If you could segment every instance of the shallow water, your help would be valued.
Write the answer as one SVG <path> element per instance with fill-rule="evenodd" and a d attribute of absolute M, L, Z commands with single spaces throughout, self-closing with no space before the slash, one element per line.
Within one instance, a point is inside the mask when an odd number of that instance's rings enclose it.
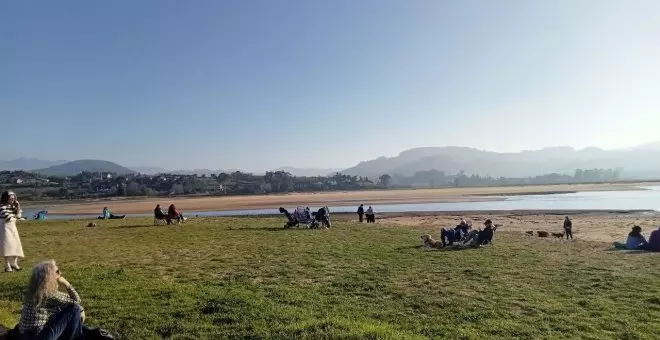
<path fill-rule="evenodd" d="M 660 186 L 653 186 L 634 191 L 607 191 L 544 195 L 500 196 L 501 200 L 494 200 L 478 202 L 432 203 L 397 204 L 390 204 L 373 206 L 377 213 L 455 211 L 496 211 L 519 210 L 651 210 L 660 211 Z M 274 214 L 280 214 L 276 209 L 254 209 L 250 210 L 204 211 L 187 211 L 183 213 L 188 217 L 231 216 L 248 216 Z M 94 215 L 49 215 L 47 219 L 65 219 L 94 218 Z M 356 211 L 356 206 L 330 206 L 330 211 L 335 213 Z M 24 215 L 29 218 L 40 209 L 25 210 Z M 151 212 L 143 214 L 128 214 L 127 217 L 141 217 L 152 216 Z M 296 207 L 287 207 L 291 211 Z"/>

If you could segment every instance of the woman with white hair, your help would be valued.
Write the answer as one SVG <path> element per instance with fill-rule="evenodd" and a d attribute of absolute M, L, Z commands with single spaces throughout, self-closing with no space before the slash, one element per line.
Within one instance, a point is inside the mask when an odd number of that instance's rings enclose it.
<path fill-rule="evenodd" d="M 84 312 L 80 304 L 80 297 L 71 285 L 61 274 L 54 260 L 50 260 L 39 263 L 33 268 L 31 277 L 25 294 L 19 327 L 21 339 L 39 340 L 62 339 L 81 339 L 83 335 Z M 67 293 L 60 292 L 59 288 L 65 289 Z"/>
<path fill-rule="evenodd" d="M 10 191 L 5 191 L 0 198 L 0 227 L 0 254 L 4 257 L 5 263 L 5 272 L 21 271 L 21 269 L 18 264 L 18 259 L 24 257 L 22 246 L 18 231 L 16 227 L 16 221 L 22 217 L 22 211 L 19 203 L 14 193 Z"/>

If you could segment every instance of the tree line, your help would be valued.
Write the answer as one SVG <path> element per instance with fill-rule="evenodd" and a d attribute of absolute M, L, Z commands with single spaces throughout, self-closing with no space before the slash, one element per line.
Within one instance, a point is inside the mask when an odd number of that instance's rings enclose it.
<path fill-rule="evenodd" d="M 5 190 L 10 188 L 19 194 L 23 200 L 77 199 L 128 196 L 241 195 L 350 190 L 364 190 L 388 188 L 432 188 L 455 187 L 581 183 L 603 182 L 620 180 L 622 169 L 576 169 L 573 175 L 555 173 L 523 178 L 492 177 L 473 174 L 468 175 L 463 170 L 457 174 L 447 174 L 436 170 L 420 171 L 411 176 L 383 174 L 377 178 L 355 176 L 339 173 L 325 177 L 299 177 L 283 171 L 266 172 L 262 175 L 241 172 L 221 173 L 208 176 L 168 174 L 152 175 L 135 174 L 129 175 L 119 175 L 111 173 L 85 172 L 69 177 L 44 177 L 34 173 L 22 171 L 0 171 L 0 184 Z"/>

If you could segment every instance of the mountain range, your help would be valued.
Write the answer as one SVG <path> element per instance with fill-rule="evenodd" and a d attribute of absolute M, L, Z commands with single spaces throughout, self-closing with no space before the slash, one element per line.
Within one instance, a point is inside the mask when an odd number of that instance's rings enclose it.
<path fill-rule="evenodd" d="M 500 153 L 464 147 L 437 147 L 417 148 L 404 151 L 394 157 L 384 157 L 362 162 L 351 168 L 344 170 L 345 174 L 375 177 L 385 174 L 410 176 L 416 172 L 434 169 L 449 174 L 454 174 L 463 171 L 468 174 L 497 177 L 525 177 L 551 173 L 573 174 L 576 169 L 609 168 L 623 168 L 625 177 L 637 177 L 660 176 L 660 142 L 623 150 L 605 150 L 593 147 L 578 150 L 570 147 L 552 147 L 538 150 L 509 153 Z"/>
<path fill-rule="evenodd" d="M 655 142 L 628 149 L 614 150 L 605 150 L 593 147 L 581 149 L 575 149 L 571 147 L 555 147 L 510 153 L 501 153 L 465 147 L 425 147 L 406 150 L 394 157 L 380 157 L 376 159 L 364 161 L 348 169 L 329 169 L 282 167 L 272 171 L 286 171 L 296 176 L 325 176 L 340 172 L 351 175 L 373 177 L 377 177 L 383 174 L 411 176 L 416 172 L 434 169 L 449 174 L 454 174 L 463 171 L 468 174 L 497 177 L 525 177 L 551 173 L 571 174 L 577 169 L 608 168 L 624 168 L 623 176 L 627 178 L 660 178 L 660 142 Z M 135 173 L 150 174 L 167 173 L 209 175 L 240 170 L 235 169 L 215 170 L 205 169 L 183 170 L 174 170 L 157 167 L 125 167 L 111 162 L 99 160 L 57 161 L 50 161 L 28 158 L 21 158 L 13 161 L 0 161 L 0 170 L 27 170 L 53 176 L 70 176 L 85 171 L 115 172 L 121 174 Z"/>

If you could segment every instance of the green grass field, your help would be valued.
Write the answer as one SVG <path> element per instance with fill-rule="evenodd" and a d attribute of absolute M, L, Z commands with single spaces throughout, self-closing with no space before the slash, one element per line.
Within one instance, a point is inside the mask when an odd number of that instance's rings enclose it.
<path fill-rule="evenodd" d="M 460 251 L 427 250 L 418 248 L 421 229 L 336 222 L 332 230 L 283 230 L 283 219 L 228 218 L 191 220 L 179 227 L 154 227 L 149 219 L 132 219 L 100 223 L 98 228 L 84 228 L 85 221 L 53 221 L 21 223 L 19 228 L 27 257 L 23 263 L 26 269 L 42 259 L 56 258 L 64 275 L 81 293 L 89 324 L 105 327 L 121 339 L 262 339 L 415 339 L 438 338 L 477 339 L 579 339 L 657 339 L 660 335 L 660 259 L 654 254 L 635 254 L 607 250 L 607 244 L 580 241 L 568 242 L 528 239 L 519 234 L 497 231 L 494 246 Z M 11 326 L 17 322 L 29 269 L 20 273 L 0 274 L 0 323 Z"/>

